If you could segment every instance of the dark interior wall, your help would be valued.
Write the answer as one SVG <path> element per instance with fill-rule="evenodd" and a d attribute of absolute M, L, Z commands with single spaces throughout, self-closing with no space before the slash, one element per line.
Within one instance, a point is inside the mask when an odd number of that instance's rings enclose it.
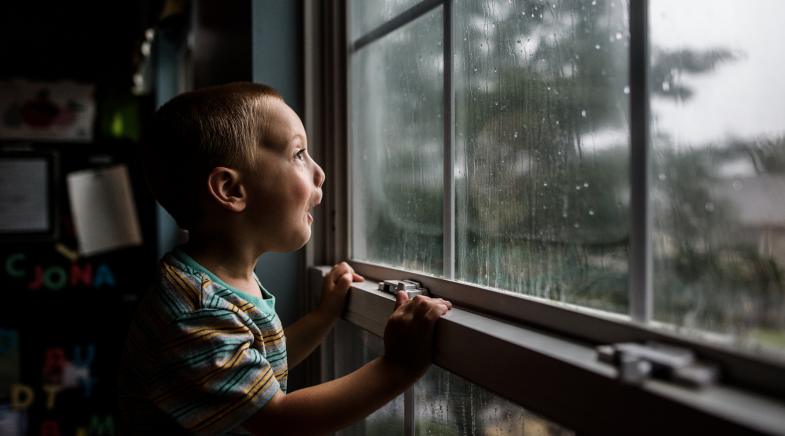
<path fill-rule="evenodd" d="M 192 25 L 193 45 L 194 88 L 220 84 L 236 81 L 252 81 L 251 0 L 222 2 L 211 0 L 193 1 L 193 21 Z"/>

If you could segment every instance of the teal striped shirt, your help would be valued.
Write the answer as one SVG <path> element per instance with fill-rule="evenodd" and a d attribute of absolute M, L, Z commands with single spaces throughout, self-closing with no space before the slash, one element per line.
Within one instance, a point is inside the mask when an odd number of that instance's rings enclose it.
<path fill-rule="evenodd" d="M 285 335 L 281 323 L 275 311 L 275 298 L 260 285 L 264 299 L 243 293 L 233 288 L 177 248 L 161 260 L 161 276 L 158 286 L 143 298 L 127 338 L 120 381 L 120 404 L 124 427 L 131 434 L 186 433 L 205 434 L 244 433 L 241 424 L 257 412 L 280 390 L 285 392 L 288 373 Z"/>

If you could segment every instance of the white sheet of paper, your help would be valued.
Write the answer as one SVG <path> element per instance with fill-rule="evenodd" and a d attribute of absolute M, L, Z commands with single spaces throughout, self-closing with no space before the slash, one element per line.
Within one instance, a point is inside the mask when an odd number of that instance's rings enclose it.
<path fill-rule="evenodd" d="M 0 232 L 7 233 L 21 233 L 44 232 L 49 231 L 49 219 L 48 164 L 45 159 L 37 158 L 1 158 L 0 163 Z"/>
<path fill-rule="evenodd" d="M 79 252 L 86 256 L 124 247 L 142 244 L 142 238 L 126 165 L 117 165 L 107 168 L 86 170 L 68 174 L 67 179 L 69 199 L 79 245 Z"/>

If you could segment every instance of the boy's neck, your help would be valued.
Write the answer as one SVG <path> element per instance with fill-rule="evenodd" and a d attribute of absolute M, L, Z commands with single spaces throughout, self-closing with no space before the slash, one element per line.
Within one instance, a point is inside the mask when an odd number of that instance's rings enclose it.
<path fill-rule="evenodd" d="M 259 254 L 244 241 L 237 241 L 230 237 L 228 238 L 223 235 L 216 237 L 206 236 L 197 232 L 189 232 L 189 241 L 182 246 L 183 251 L 196 261 L 230 285 L 247 292 L 249 287 L 258 290 L 253 274 Z"/>

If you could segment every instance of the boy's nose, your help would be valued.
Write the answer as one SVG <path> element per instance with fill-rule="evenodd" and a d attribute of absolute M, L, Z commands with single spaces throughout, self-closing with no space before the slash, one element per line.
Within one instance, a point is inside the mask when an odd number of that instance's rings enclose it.
<path fill-rule="evenodd" d="M 326 177 L 324 172 L 321 167 L 317 164 L 315 164 L 315 169 L 314 182 L 317 187 L 321 188 L 324 182 Z"/>

